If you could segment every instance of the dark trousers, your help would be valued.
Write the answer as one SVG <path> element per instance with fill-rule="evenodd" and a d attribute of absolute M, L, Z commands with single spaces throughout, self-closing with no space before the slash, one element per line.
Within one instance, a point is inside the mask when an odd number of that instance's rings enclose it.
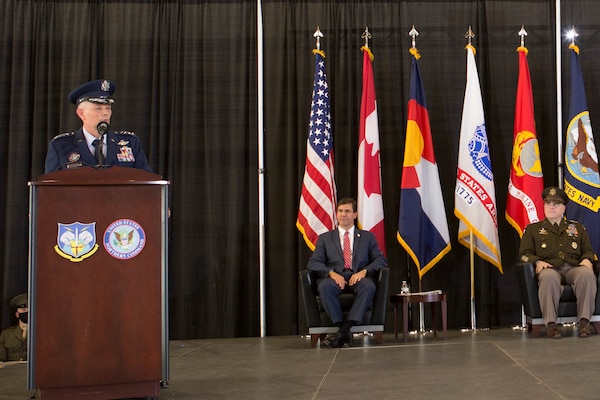
<path fill-rule="evenodd" d="M 350 310 L 347 317 L 347 321 L 355 321 L 359 324 L 362 320 L 364 315 L 372 303 L 374 295 L 376 291 L 376 285 L 372 278 L 366 277 L 359 281 L 353 286 L 348 285 L 342 290 L 332 278 L 325 278 L 320 280 L 317 287 L 322 306 L 334 324 L 337 324 L 344 321 L 343 314 L 338 296 L 342 293 L 354 293 L 356 297 Z M 347 283 L 352 274 L 352 271 L 342 273 Z"/>

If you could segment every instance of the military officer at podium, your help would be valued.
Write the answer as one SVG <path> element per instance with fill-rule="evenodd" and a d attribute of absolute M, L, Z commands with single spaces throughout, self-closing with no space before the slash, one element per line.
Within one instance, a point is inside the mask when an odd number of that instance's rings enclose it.
<path fill-rule="evenodd" d="M 27 360 L 27 346 L 28 324 L 28 295 L 24 293 L 14 297 L 10 303 L 12 309 L 15 310 L 15 315 L 18 320 L 17 324 L 3 330 L 0 334 L 0 361 L 22 361 Z"/>
<path fill-rule="evenodd" d="M 109 130 L 114 100 L 112 96 L 116 88 L 114 83 L 108 80 L 101 79 L 85 83 L 74 90 L 69 94 L 68 98 L 71 103 L 76 105 L 76 113 L 82 122 L 82 127 L 77 131 L 61 134 L 53 138 L 49 144 L 45 162 L 45 173 L 53 172 L 58 170 L 82 166 L 120 166 L 137 168 L 152 172 L 139 139 L 134 133 L 125 131 L 115 131 Z"/>

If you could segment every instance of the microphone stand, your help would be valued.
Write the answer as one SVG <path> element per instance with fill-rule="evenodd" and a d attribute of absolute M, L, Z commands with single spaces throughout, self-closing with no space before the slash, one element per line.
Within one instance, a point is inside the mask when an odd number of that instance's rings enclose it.
<path fill-rule="evenodd" d="M 100 146 L 99 150 L 98 159 L 98 166 L 101 170 L 104 166 L 104 155 L 103 151 L 104 145 L 104 135 L 102 132 L 100 135 L 100 142 L 99 146 Z"/>
<path fill-rule="evenodd" d="M 98 156 L 98 167 L 102 169 L 104 167 L 104 163 L 105 159 L 103 150 L 104 148 L 104 137 L 105 135 L 108 131 L 109 127 L 108 123 L 102 121 L 102 122 L 98 123 L 97 128 L 97 130 L 100 135 L 99 139 L 100 141 L 100 146 Z"/>

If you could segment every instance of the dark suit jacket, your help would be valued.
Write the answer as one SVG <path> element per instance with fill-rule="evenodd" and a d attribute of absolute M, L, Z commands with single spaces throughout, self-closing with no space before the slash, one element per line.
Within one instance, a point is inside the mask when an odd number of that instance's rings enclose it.
<path fill-rule="evenodd" d="M 308 269 L 317 273 L 320 278 L 326 277 L 329 271 L 333 270 L 338 273 L 342 273 L 344 269 L 344 262 L 343 253 L 339 237 L 338 228 L 319 236 L 315 250 L 308 263 Z M 363 269 L 367 269 L 367 275 L 373 277 L 374 273 L 387 266 L 387 260 L 379 248 L 375 237 L 371 232 L 362 230 L 355 228 L 352 261 L 352 269 L 355 273 Z"/>
<path fill-rule="evenodd" d="M 49 144 L 45 164 L 45 173 L 49 173 L 61 169 L 66 169 L 68 164 L 72 163 L 90 166 L 96 166 L 97 162 L 87 145 L 82 128 L 77 131 L 63 134 L 54 137 Z M 141 169 L 152 172 L 142 148 L 139 138 L 133 132 L 117 131 L 108 131 L 106 140 L 107 146 L 105 165 L 116 166 L 131 167 Z"/>

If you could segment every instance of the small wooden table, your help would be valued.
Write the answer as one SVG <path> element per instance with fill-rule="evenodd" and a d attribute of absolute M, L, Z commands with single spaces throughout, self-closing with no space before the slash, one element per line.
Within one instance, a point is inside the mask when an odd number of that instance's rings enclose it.
<path fill-rule="evenodd" d="M 447 293 L 433 293 L 396 294 L 390 295 L 390 300 L 394 305 L 394 327 L 395 339 L 398 340 L 398 304 L 402 303 L 403 325 L 403 330 L 404 342 L 408 342 L 408 307 L 409 303 L 431 303 L 433 329 L 434 337 L 437 337 L 437 322 L 436 303 L 441 303 L 443 332 L 444 339 L 447 338 Z"/>

